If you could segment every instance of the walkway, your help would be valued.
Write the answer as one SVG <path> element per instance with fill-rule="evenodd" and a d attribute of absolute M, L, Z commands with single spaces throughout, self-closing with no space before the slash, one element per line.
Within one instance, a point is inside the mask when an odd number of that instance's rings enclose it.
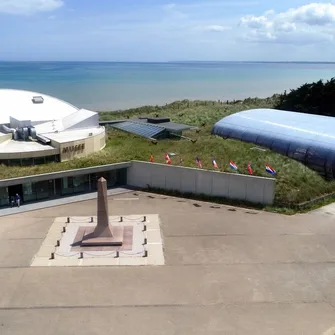
<path fill-rule="evenodd" d="M 48 200 L 31 203 L 21 205 L 20 207 L 8 208 L 0 209 L 0 217 L 10 215 L 31 211 L 68 204 L 87 200 L 91 200 L 97 198 L 97 192 L 88 193 L 77 195 Z M 114 188 L 107 191 L 108 196 L 110 196 L 124 193 L 132 191 L 127 188 L 118 187 L 120 188 Z"/>
<path fill-rule="evenodd" d="M 122 216 L 158 214 L 164 246 L 165 266 L 89 266 L 30 267 L 31 262 L 43 243 L 55 217 L 95 216 L 97 203 L 95 199 L 0 218 L 0 335 L 90 335 L 94 334 L 199 335 L 334 335 L 335 317 L 335 232 L 334 217 L 311 214 L 302 214 L 290 216 L 240 208 L 234 210 L 229 206 L 152 194 L 140 191 L 108 197 L 110 214 Z M 153 234 L 150 228 L 146 234 Z M 69 202 L 68 198 L 60 200 Z"/>

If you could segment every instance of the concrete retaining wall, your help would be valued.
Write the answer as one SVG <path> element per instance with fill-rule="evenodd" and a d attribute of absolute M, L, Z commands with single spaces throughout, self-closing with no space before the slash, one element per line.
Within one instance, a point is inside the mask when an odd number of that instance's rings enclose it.
<path fill-rule="evenodd" d="M 132 161 L 131 165 L 128 169 L 127 178 L 127 182 L 129 186 L 144 188 L 148 187 L 179 191 L 179 192 L 184 193 L 204 194 L 210 196 L 219 197 L 223 197 L 231 199 L 242 200 L 254 203 L 267 204 L 272 204 L 274 200 L 275 190 L 275 179 L 251 176 L 232 173 L 226 173 L 190 168 L 137 161 Z"/>
<path fill-rule="evenodd" d="M 231 199 L 242 200 L 254 203 L 267 204 L 272 204 L 274 199 L 275 191 L 275 179 L 269 178 L 257 177 L 232 173 L 227 173 L 175 166 L 137 161 L 112 164 L 72 170 L 15 178 L 4 180 L 0 180 L 0 187 L 6 187 L 31 182 L 35 182 L 60 178 L 100 172 L 118 169 L 127 168 L 127 184 L 134 187 L 147 188 L 148 185 L 153 188 L 158 188 L 177 191 L 184 193 L 204 194 L 210 196 L 219 197 L 223 197 Z"/>

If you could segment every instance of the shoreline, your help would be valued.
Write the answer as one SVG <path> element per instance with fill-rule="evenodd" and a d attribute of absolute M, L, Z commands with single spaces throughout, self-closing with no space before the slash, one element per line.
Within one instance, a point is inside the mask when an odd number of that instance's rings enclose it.
<path fill-rule="evenodd" d="M 95 111 L 99 113 L 107 113 L 105 112 L 120 113 L 125 112 L 128 110 L 142 108 L 147 107 L 151 108 L 156 106 L 161 107 L 175 103 L 187 100 L 191 102 L 200 101 L 204 102 L 205 101 L 210 102 L 214 102 L 218 103 L 219 101 L 224 103 L 232 103 L 235 101 L 243 101 L 247 99 L 255 99 L 264 100 L 278 94 L 278 95 L 283 93 L 273 93 L 273 94 L 261 96 L 252 96 L 241 98 L 237 97 L 233 98 L 210 99 L 202 98 L 204 99 L 198 98 L 171 99 L 158 103 L 148 103 L 129 105 L 128 107 L 116 108 L 87 108 Z"/>

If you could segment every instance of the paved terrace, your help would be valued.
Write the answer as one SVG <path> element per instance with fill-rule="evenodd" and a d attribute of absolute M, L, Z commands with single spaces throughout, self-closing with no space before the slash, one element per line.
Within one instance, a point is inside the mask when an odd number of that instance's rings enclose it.
<path fill-rule="evenodd" d="M 167 265 L 158 267 L 99 267 L 91 268 L 65 267 L 29 268 L 30 261 L 39 248 L 55 216 L 78 216 L 95 214 L 96 200 L 90 200 L 1 217 L 0 222 L 0 335 L 8 335 L 127 334 L 172 334 L 183 335 L 188 334 L 299 335 L 335 334 L 325 332 L 335 325 L 335 224 L 333 216 L 314 213 L 292 217 L 241 209 L 232 210 L 228 207 L 144 193 L 130 192 L 109 197 L 111 215 L 158 213 L 161 218 Z"/>

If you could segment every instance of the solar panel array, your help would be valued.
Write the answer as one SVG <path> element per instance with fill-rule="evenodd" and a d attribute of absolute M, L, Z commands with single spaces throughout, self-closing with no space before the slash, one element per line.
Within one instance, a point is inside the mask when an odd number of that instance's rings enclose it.
<path fill-rule="evenodd" d="M 161 133 L 165 131 L 165 128 L 152 124 L 145 123 L 139 122 L 124 121 L 116 124 L 113 124 L 112 127 L 121 130 L 147 138 L 153 138 Z"/>

